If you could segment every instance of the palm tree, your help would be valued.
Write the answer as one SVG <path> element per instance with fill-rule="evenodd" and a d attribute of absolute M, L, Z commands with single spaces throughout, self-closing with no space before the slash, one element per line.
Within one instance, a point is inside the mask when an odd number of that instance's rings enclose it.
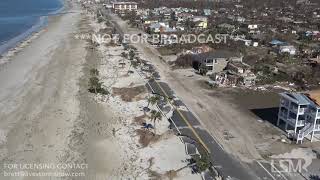
<path fill-rule="evenodd" d="M 121 53 L 121 57 L 125 58 L 123 59 L 127 58 L 127 53 L 123 52 Z"/>
<path fill-rule="evenodd" d="M 156 133 L 156 120 L 160 121 L 162 117 L 161 113 L 159 111 L 153 110 L 151 112 L 151 120 L 153 120 L 154 126 L 154 136 Z"/>
<path fill-rule="evenodd" d="M 135 56 L 135 52 L 132 50 L 130 50 L 129 55 L 129 59 L 132 60 L 133 60 Z"/>
<path fill-rule="evenodd" d="M 98 70 L 93 68 L 94 69 L 90 69 L 90 72 L 91 76 L 99 76 L 99 71 Z"/>
<path fill-rule="evenodd" d="M 96 94 L 97 94 L 99 89 L 101 89 L 101 86 L 102 84 L 97 77 L 91 77 L 89 81 L 90 85 L 90 91 L 95 93 Z"/>
<path fill-rule="evenodd" d="M 153 105 L 157 104 L 160 100 L 160 97 L 157 95 L 153 96 L 152 96 L 148 98 L 148 103 L 147 107 L 149 107 L 150 104 Z"/>

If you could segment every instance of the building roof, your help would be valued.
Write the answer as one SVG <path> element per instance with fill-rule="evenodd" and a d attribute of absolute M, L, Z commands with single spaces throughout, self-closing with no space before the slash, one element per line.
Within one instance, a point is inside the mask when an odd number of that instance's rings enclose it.
<path fill-rule="evenodd" d="M 111 2 L 114 4 L 139 4 L 136 2 Z"/>
<path fill-rule="evenodd" d="M 219 24 L 218 27 L 222 28 L 226 28 L 233 29 L 235 28 L 235 26 L 227 23 L 221 23 L 223 24 Z"/>
<path fill-rule="evenodd" d="M 232 66 L 239 68 L 245 69 L 249 69 L 251 67 L 249 65 L 242 62 L 230 62 L 229 65 Z"/>
<path fill-rule="evenodd" d="M 315 90 L 317 91 L 312 91 L 307 94 L 299 93 L 287 93 L 289 92 L 280 93 L 281 96 L 286 98 L 300 105 L 310 105 L 315 107 L 316 108 L 320 109 L 320 90 Z"/>
<path fill-rule="evenodd" d="M 281 96 L 291 100 L 292 101 L 300 105 L 308 105 L 310 104 L 310 100 L 309 102 L 307 97 L 306 99 L 306 96 L 304 94 L 298 93 L 293 93 L 283 92 L 285 93 L 280 93 Z"/>
<path fill-rule="evenodd" d="M 216 51 L 212 51 L 208 52 L 195 55 L 195 58 L 193 58 L 197 61 L 203 61 L 207 59 L 217 59 L 221 58 L 222 59 L 226 59 L 236 57 L 241 57 L 241 55 L 235 52 L 228 51 L 224 50 L 214 50 Z"/>
<path fill-rule="evenodd" d="M 278 40 L 273 40 L 269 43 L 272 45 L 283 45 L 286 43 Z"/>

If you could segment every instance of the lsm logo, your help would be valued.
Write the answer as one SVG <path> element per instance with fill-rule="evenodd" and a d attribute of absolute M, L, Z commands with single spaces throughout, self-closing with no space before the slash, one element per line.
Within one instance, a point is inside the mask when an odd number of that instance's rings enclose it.
<path fill-rule="evenodd" d="M 311 164 L 313 160 L 317 158 L 317 155 L 310 149 L 299 148 L 297 149 L 293 149 L 291 152 L 283 154 L 271 156 L 271 171 L 274 172 L 298 173 L 304 173 L 308 171 L 308 169 L 307 169 Z"/>

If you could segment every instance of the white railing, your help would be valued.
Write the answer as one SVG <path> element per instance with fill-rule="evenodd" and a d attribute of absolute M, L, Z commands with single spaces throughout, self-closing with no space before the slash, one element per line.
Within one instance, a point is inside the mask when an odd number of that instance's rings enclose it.
<path fill-rule="evenodd" d="M 300 108 L 299 110 L 299 114 L 304 114 L 306 109 L 304 108 Z"/>
<path fill-rule="evenodd" d="M 310 112 L 310 115 L 312 119 L 315 119 L 317 114 L 314 112 Z"/>
<path fill-rule="evenodd" d="M 315 120 L 316 119 L 320 119 L 320 113 L 317 114 L 316 112 L 310 112 L 309 114 L 311 118 L 311 119 Z"/>
<path fill-rule="evenodd" d="M 320 124 L 315 125 L 315 129 L 314 127 L 315 130 L 320 130 Z"/>
<path fill-rule="evenodd" d="M 305 120 L 298 120 L 297 125 L 299 125 L 300 126 L 305 124 Z"/>
<path fill-rule="evenodd" d="M 308 123 L 304 128 L 299 131 L 298 138 L 300 140 L 301 140 L 306 136 L 310 134 L 308 133 L 311 133 L 314 129 L 314 124 Z M 300 139 L 301 137 L 302 135 L 302 139 Z"/>
<path fill-rule="evenodd" d="M 304 133 L 299 134 L 301 133 L 299 133 L 297 137 L 297 141 L 300 141 L 304 139 Z"/>

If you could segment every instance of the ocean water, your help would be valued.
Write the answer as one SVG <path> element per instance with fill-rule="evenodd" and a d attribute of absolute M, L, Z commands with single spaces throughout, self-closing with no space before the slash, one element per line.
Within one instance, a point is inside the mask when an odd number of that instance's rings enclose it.
<path fill-rule="evenodd" d="M 37 30 L 46 24 L 46 16 L 57 11 L 62 8 L 63 4 L 61 0 L 0 0 L 0 54 L 7 50 L 22 40 L 27 37 L 33 32 Z"/>

